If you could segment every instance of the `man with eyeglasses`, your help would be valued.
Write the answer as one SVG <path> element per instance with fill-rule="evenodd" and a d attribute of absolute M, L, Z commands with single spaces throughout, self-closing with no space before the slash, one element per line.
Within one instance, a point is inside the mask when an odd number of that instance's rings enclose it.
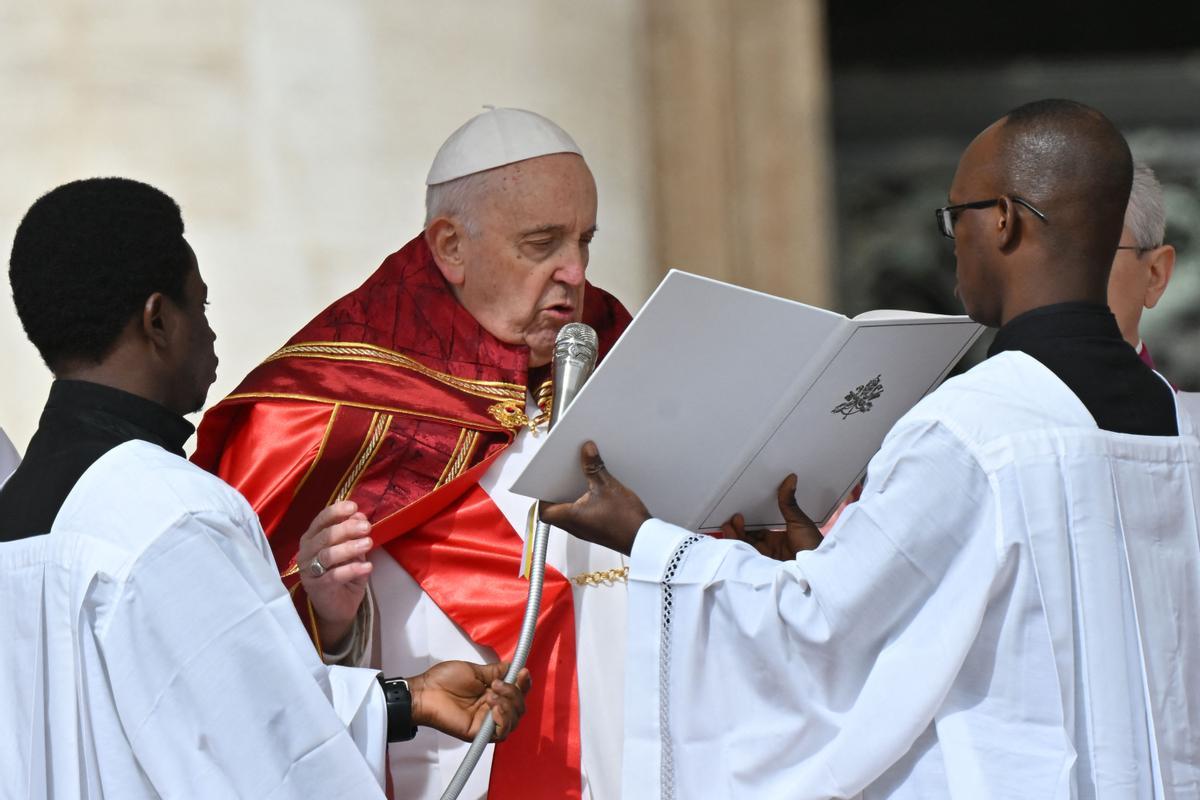
<path fill-rule="evenodd" d="M 1193 796 L 1200 783 L 1200 628 L 1193 620 L 1200 601 L 1200 444 L 1189 414 L 1176 415 L 1174 392 L 1128 346 L 1106 304 L 1108 277 L 1129 195 L 1133 163 L 1123 137 L 1101 113 L 1072 101 L 1048 100 L 1019 107 L 977 136 L 961 159 L 938 224 L 955 245 L 959 296 L 973 319 L 1000 329 L 986 361 L 931 393 L 894 426 L 869 466 L 863 493 L 816 548 L 776 561 L 739 541 L 710 539 L 654 519 L 634 493 L 606 471 L 595 444 L 586 442 L 581 455 L 589 491 L 573 503 L 543 506 L 542 519 L 580 537 L 630 554 L 630 616 L 623 798 L 1149 798 Z M 809 524 L 797 511 L 786 535 L 796 542 Z"/>
<path fill-rule="evenodd" d="M 1139 162 L 1135 164 L 1132 186 L 1120 243 L 1113 261 L 1108 290 L 1108 303 L 1115 316 L 1123 337 L 1132 346 L 1147 365 L 1154 369 L 1154 362 L 1139 332 L 1142 310 L 1154 308 L 1165 292 L 1172 275 L 1176 255 L 1174 247 L 1164 243 L 1165 225 L 1165 212 L 1162 187 L 1151 168 Z"/>

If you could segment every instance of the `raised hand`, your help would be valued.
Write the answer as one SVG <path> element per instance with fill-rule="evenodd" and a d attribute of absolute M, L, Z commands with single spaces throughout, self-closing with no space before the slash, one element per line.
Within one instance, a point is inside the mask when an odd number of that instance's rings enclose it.
<path fill-rule="evenodd" d="M 297 562 L 304 587 L 316 613 L 321 644 L 326 651 L 337 651 L 349 633 L 364 597 L 372 566 L 366 559 L 371 546 L 369 522 L 352 501 L 341 501 L 322 510 L 313 521 L 308 530 L 300 539 Z"/>
<path fill-rule="evenodd" d="M 588 441 L 581 447 L 581 463 L 588 482 L 588 491 L 574 502 L 541 506 L 541 519 L 578 537 L 628 555 L 639 528 L 651 515 L 637 495 L 623 485 L 607 471 L 594 442 Z"/>
<path fill-rule="evenodd" d="M 822 537 L 818 528 L 800 508 L 795 498 L 797 476 L 793 474 L 786 477 L 777 490 L 777 501 L 786 526 L 784 530 L 764 530 L 746 531 L 742 514 L 736 514 L 721 528 L 725 538 L 735 539 L 748 543 L 763 555 L 782 561 L 793 560 L 799 551 L 814 549 L 820 545 Z"/>
<path fill-rule="evenodd" d="M 461 661 L 448 661 L 437 664 L 422 674 L 408 680 L 412 701 L 413 723 L 431 727 L 465 741 L 471 741 L 481 727 L 490 708 L 496 723 L 493 741 L 502 741 L 510 734 L 525 711 L 525 696 L 532 684 L 528 669 L 522 669 L 518 674 L 516 685 L 503 683 L 503 677 L 509 668 L 507 663 L 482 665 Z"/>

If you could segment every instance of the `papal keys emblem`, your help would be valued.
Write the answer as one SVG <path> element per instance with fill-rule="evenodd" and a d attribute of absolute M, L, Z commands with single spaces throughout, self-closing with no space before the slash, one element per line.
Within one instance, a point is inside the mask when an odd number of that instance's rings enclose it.
<path fill-rule="evenodd" d="M 880 374 L 866 383 L 859 386 L 844 396 L 844 401 L 833 408 L 831 413 L 841 414 L 843 419 L 855 414 L 868 412 L 872 409 L 873 401 L 879 398 L 884 393 Z"/>

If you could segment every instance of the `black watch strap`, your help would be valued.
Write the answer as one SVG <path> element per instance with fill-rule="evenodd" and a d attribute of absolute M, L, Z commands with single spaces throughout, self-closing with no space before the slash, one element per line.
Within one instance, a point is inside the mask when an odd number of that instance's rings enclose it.
<path fill-rule="evenodd" d="M 387 739 L 389 743 L 407 741 L 415 737 L 418 727 L 413 724 L 412 711 L 412 697 L 407 681 L 401 677 L 388 679 L 380 675 L 379 680 L 383 690 L 387 708 Z"/>

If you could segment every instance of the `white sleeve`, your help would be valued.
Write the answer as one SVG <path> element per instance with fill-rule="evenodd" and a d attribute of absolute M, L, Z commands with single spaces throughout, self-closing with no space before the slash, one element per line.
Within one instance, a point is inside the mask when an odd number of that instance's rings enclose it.
<path fill-rule="evenodd" d="M 375 602 L 372 591 L 369 585 L 357 612 L 350 633 L 346 638 L 341 648 L 335 651 L 324 649 L 321 654 L 324 663 L 351 667 L 366 667 L 371 654 L 373 639 L 373 632 L 375 621 Z"/>
<path fill-rule="evenodd" d="M 243 526 L 217 514 L 200 514 L 181 518 L 139 557 L 111 608 L 97 609 L 96 634 L 122 727 L 139 764 L 160 795 L 170 796 L 270 798 L 299 797 L 383 797 L 377 771 L 367 764 L 335 708 L 329 670 L 321 663 L 273 567 L 264 560 Z M 373 675 L 361 673 L 339 683 L 338 692 L 350 720 L 381 705 L 372 700 Z"/>
<path fill-rule="evenodd" d="M 378 681 L 379 671 L 375 670 L 334 665 L 328 666 L 333 706 L 339 718 L 346 727 L 363 757 L 372 769 L 379 784 L 384 787 L 386 779 L 385 775 L 387 740 L 387 706 L 382 687 Z"/>
<path fill-rule="evenodd" d="M 746 544 L 700 536 L 652 519 L 639 531 L 631 556 L 624 797 L 852 797 L 904 755 L 930 723 L 975 638 L 997 571 L 992 492 L 986 476 L 960 442 L 940 425 L 925 424 L 891 437 L 872 463 L 862 499 L 850 506 L 820 547 L 783 563 L 761 556 Z"/>

